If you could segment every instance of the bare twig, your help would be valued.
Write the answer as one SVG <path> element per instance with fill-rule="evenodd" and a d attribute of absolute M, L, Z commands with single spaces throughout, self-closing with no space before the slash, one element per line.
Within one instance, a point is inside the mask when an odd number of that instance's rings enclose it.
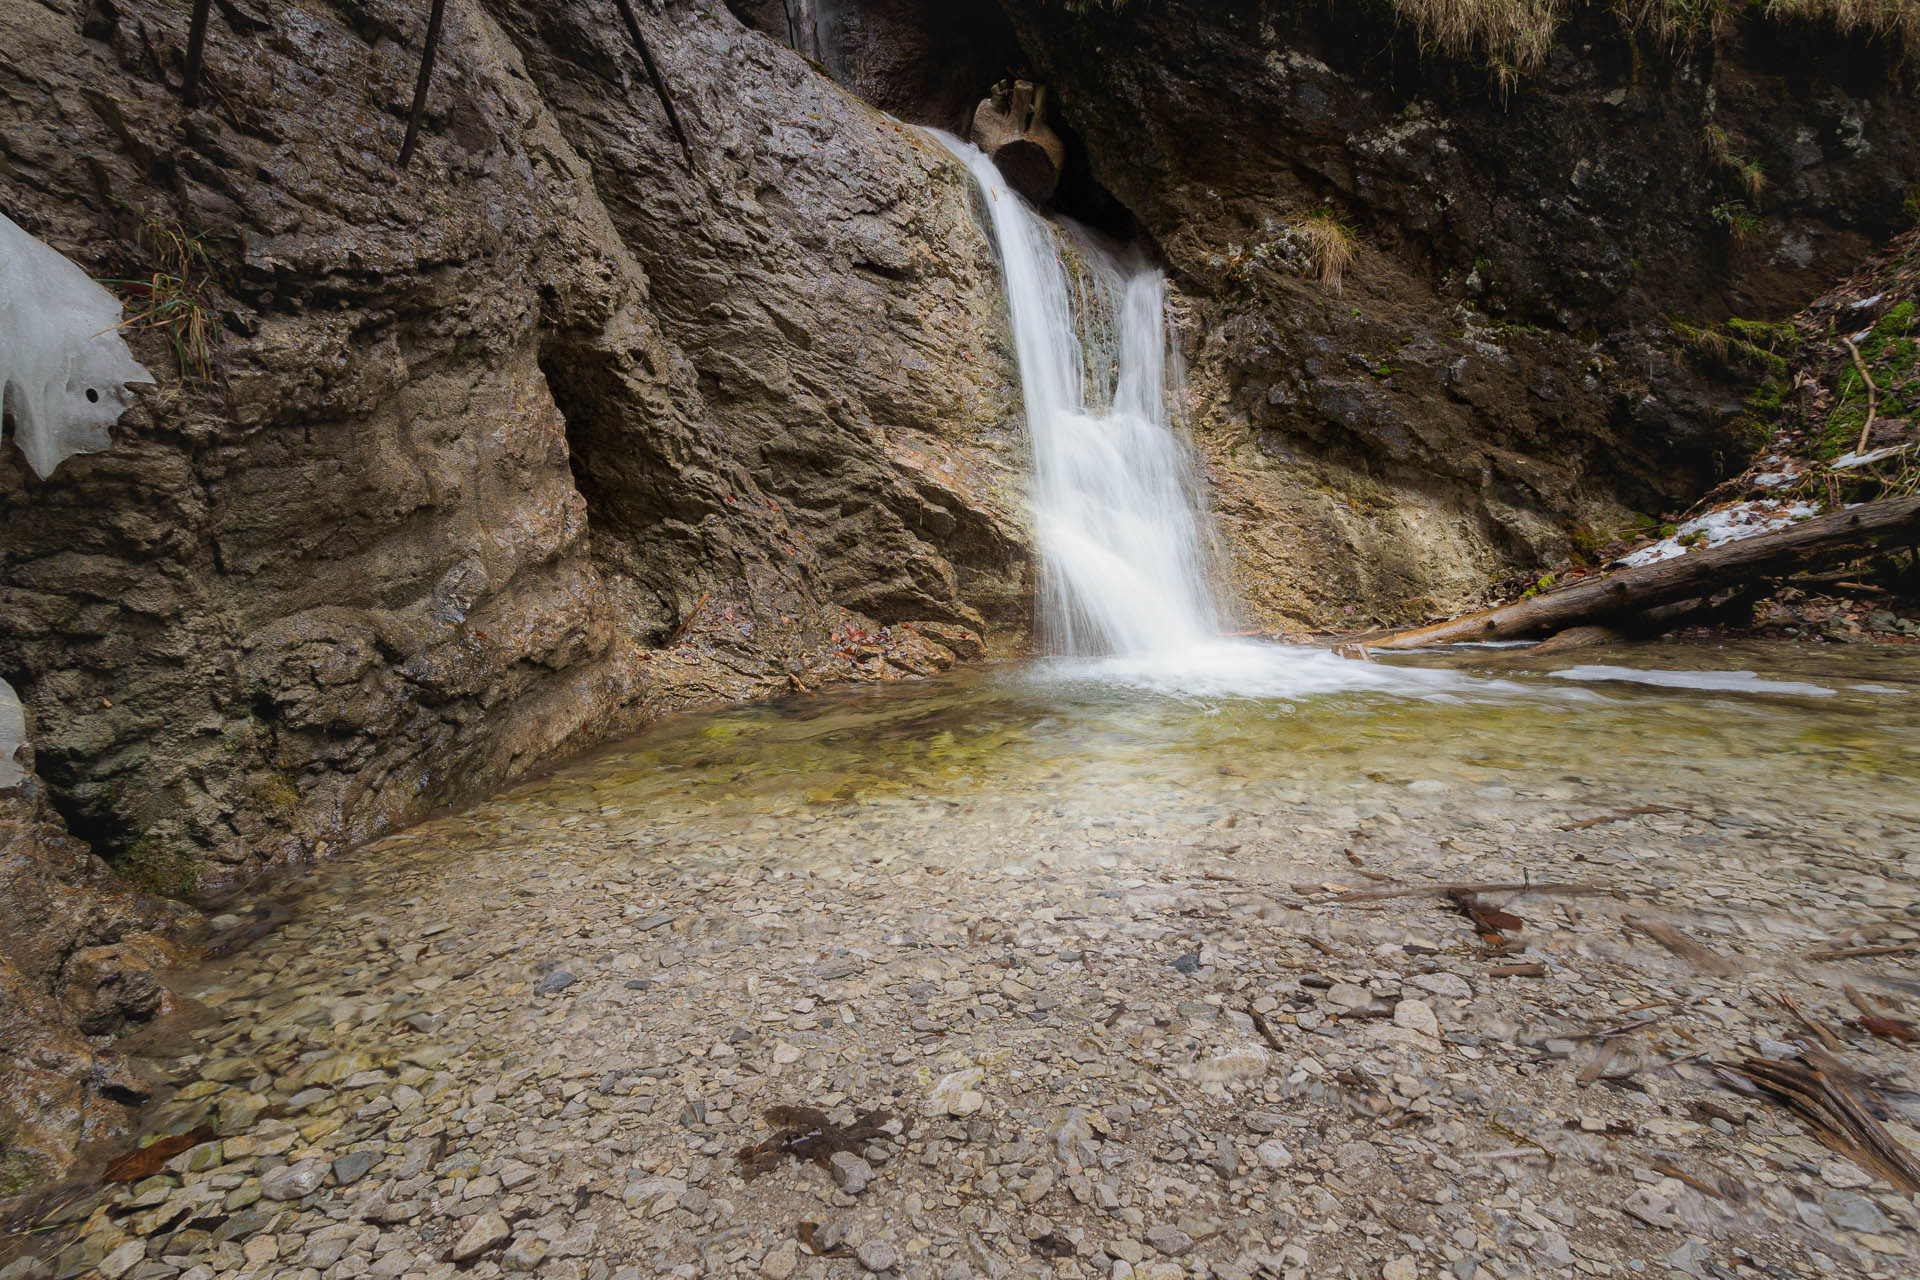
<path fill-rule="evenodd" d="M 1561 830 L 1581 830 L 1637 816 L 1681 811 L 1676 806 L 1657 804 L 1650 804 L 1621 809 L 1595 817 L 1574 822 L 1563 826 Z"/>
<path fill-rule="evenodd" d="M 1479 883 L 1440 883 L 1385 890 L 1357 890 L 1338 893 L 1319 900 L 1340 903 L 1347 903 L 1431 895 L 1502 893 L 1566 896 L 1595 895 L 1612 895 L 1617 892 L 1609 887 L 1580 883 L 1530 882 L 1483 882 Z"/>
<path fill-rule="evenodd" d="M 183 100 L 188 107 L 197 107 L 199 103 L 199 83 L 202 68 L 206 30 L 212 0 L 196 0 L 190 22 L 187 52 L 183 75 Z"/>
<path fill-rule="evenodd" d="M 1792 996 L 1782 990 L 1776 993 L 1776 1001 L 1805 1027 L 1813 1032 L 1827 1050 L 1837 1053 L 1843 1051 L 1846 1046 L 1830 1030 L 1804 1012 Z"/>
<path fill-rule="evenodd" d="M 1807 958 L 1817 960 L 1845 959 L 1912 954 L 1920 950 L 1920 944 L 1898 944 L 1832 948 L 1809 952 Z"/>
<path fill-rule="evenodd" d="M 396 166 L 405 169 L 416 146 L 428 97 L 444 16 L 445 0 L 433 0 L 430 11 L 423 52 L 408 120 L 407 128 Z"/>
<path fill-rule="evenodd" d="M 1877 414 L 1878 390 L 1856 345 L 1850 337 L 1842 337 L 1841 341 L 1846 347 L 1854 365 L 1865 385 L 1868 397 L 1867 414 L 1855 452 L 1859 454 L 1865 453 L 1868 447 L 1870 433 Z"/>
<path fill-rule="evenodd" d="M 630 0 L 615 0 L 628 34 L 641 59 L 652 86 L 663 108 L 670 127 L 682 150 L 689 172 L 696 169 L 694 153 L 666 87 L 660 71 L 635 15 Z"/>

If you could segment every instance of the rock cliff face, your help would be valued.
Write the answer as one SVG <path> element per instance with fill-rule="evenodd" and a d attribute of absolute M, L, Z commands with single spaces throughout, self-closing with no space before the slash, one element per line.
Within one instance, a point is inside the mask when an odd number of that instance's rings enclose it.
<path fill-rule="evenodd" d="M 1688 501 L 1739 461 L 1738 390 L 1715 386 L 1678 357 L 1669 319 L 1780 318 L 1802 305 L 1910 216 L 1901 205 L 1920 172 L 1920 109 L 1893 50 L 1811 25 L 1746 20 L 1714 47 L 1680 48 L 1622 28 L 1609 5 L 1575 5 L 1546 64 L 1503 93 L 1483 68 L 1426 55 L 1384 5 L 1195 0 L 1105 6 L 1002 0 L 1036 76 L 1048 80 L 1098 179 L 1133 212 L 1164 253 L 1182 293 L 1196 437 L 1209 459 L 1215 506 L 1242 594 L 1261 621 L 1388 622 L 1464 605 L 1504 568 L 1542 564 L 1629 521 Z M 1339 290 L 1316 280 L 1314 232 L 1342 222 L 1356 253 Z"/>
<path fill-rule="evenodd" d="M 193 912 L 179 904 L 130 891 L 85 845 L 66 834 L 33 775 L 31 748 L 23 753 L 24 777 L 0 781 L 0 1043 L 6 1050 L 0 1069 L 0 1199 L 59 1174 L 86 1148 L 124 1141 L 137 1121 L 137 1107 L 149 1094 L 148 1083 L 104 1043 L 117 1033 L 157 1017 L 173 1007 L 165 972 L 181 959 L 198 923 Z"/>
<path fill-rule="evenodd" d="M 132 342 L 163 385 L 120 423 L 115 446 L 37 481 L 11 448 L 0 454 L 0 668 L 37 716 L 41 775 L 73 828 L 151 884 L 179 889 L 365 838 L 667 707 L 850 676 L 932 669 L 988 632 L 1018 637 L 1028 596 L 1017 394 L 989 247 L 974 223 L 966 179 L 937 149 L 857 102 L 724 11 L 676 3 L 639 14 L 697 151 L 690 173 L 612 7 L 589 2 L 455 5 L 449 13 L 422 147 L 404 173 L 393 167 L 422 38 L 424 8 L 405 2 L 217 6 L 207 42 L 204 108 L 181 106 L 184 6 L 0 0 L 0 208 L 100 276 L 144 281 L 156 274 L 218 329 L 209 377 L 184 377 L 163 330 L 136 328 Z"/>

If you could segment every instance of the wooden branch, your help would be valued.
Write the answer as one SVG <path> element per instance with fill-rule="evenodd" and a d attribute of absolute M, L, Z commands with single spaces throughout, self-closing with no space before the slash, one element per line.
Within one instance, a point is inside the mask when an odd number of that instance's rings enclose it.
<path fill-rule="evenodd" d="M 199 106 L 199 84 L 202 69 L 206 29 L 212 0 L 196 0 L 191 17 L 183 79 L 183 100 L 189 108 Z"/>
<path fill-rule="evenodd" d="M 1867 414 L 1855 452 L 1863 455 L 1867 450 L 1871 430 L 1877 414 L 1878 390 L 1856 345 L 1849 336 L 1840 339 L 1846 347 L 1854 365 L 1865 385 L 1868 396 Z"/>
<path fill-rule="evenodd" d="M 630 0 L 615 0 L 630 38 L 638 52 L 653 88 L 663 108 L 670 127 L 683 152 L 689 171 L 696 171 L 694 152 L 687 137 L 649 46 L 639 25 Z"/>
<path fill-rule="evenodd" d="M 1585 579 L 1541 595 L 1445 622 L 1399 632 L 1367 644 L 1376 649 L 1394 650 L 1457 642 L 1526 638 L 1716 592 L 1734 585 L 1852 558 L 1885 538 L 1912 538 L 1920 534 L 1920 496 L 1878 500 L 1712 548 Z"/>
<path fill-rule="evenodd" d="M 1692 963 L 1704 971 L 1719 976 L 1734 976 L 1740 971 L 1737 965 L 1680 930 L 1663 922 L 1627 915 L 1623 920 L 1624 925 L 1647 935 L 1673 954 Z"/>
<path fill-rule="evenodd" d="M 1360 890 L 1343 892 L 1313 901 L 1341 903 L 1384 900 L 1420 896 L 1445 896 L 1455 893 L 1477 894 L 1502 893 L 1566 896 L 1599 895 L 1614 895 L 1617 891 L 1609 887 L 1589 884 L 1548 882 L 1478 882 L 1474 883 L 1439 883 L 1384 890 Z"/>
<path fill-rule="evenodd" d="M 430 12 L 423 53 L 403 144 L 398 157 L 397 166 L 402 169 L 406 167 L 416 146 L 428 96 L 444 16 L 445 0 L 433 0 Z"/>

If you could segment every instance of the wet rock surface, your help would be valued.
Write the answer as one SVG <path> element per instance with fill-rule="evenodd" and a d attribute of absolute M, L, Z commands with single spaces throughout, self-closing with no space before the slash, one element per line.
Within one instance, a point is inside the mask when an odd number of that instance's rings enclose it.
<path fill-rule="evenodd" d="M 1195 436 L 1209 463 L 1213 505 L 1241 595 L 1260 624 L 1363 625 L 1459 612 L 1510 567 L 1543 568 L 1691 500 L 1741 465 L 1750 443 L 1734 428 L 1748 378 L 1689 355 L 1667 321 L 1784 320 L 1909 222 L 1900 205 L 1920 171 L 1920 124 L 1910 74 L 1884 44 L 1839 39 L 1816 23 L 1740 22 L 1709 51 L 1622 30 L 1609 5 L 1572 5 L 1545 64 L 1501 88 L 1490 66 L 1438 57 L 1381 5 L 1195 0 L 1114 7 L 1003 0 L 1037 77 L 1050 83 L 1060 116 L 1083 141 L 1095 177 L 1134 214 L 1168 260 L 1181 295 Z M 1339 288 L 1321 282 L 1314 233 L 1336 221 L 1354 256 Z M 1740 174 L 1756 172 L 1764 190 L 1750 194 Z"/>
<path fill-rule="evenodd" d="M 81 842 L 70 837 L 42 793 L 30 744 L 20 752 L 18 777 L 0 789 L 0 1047 L 0 1199 L 58 1178 L 86 1153 L 125 1143 L 141 1122 L 138 1107 L 152 1096 L 152 1083 L 133 1064 L 105 1047 L 114 1037 L 177 1009 L 168 971 L 193 952 L 189 944 L 205 929 L 196 912 L 173 902 L 134 892 Z"/>
<path fill-rule="evenodd" d="M 220 1132 L 147 1179 L 114 1188 L 6 1276 L 73 1274 L 107 1260 L 144 1276 L 667 1275 L 1135 1276 L 1910 1275 L 1920 1236 L 1914 1201 L 1827 1144 L 1777 1100 L 1727 1089 L 1715 1064 L 1826 1052 L 1859 1078 L 1893 1139 L 1920 1150 L 1910 1049 L 1858 1029 L 1847 988 L 1910 1017 L 1920 936 L 1912 708 L 1840 681 L 1911 688 L 1912 672 L 1886 655 L 1851 655 L 1831 669 L 1833 696 L 1689 699 L 1670 690 L 1567 699 L 1510 671 L 1527 699 L 1206 707 L 978 681 L 691 720 L 349 858 L 317 879 L 284 930 L 204 972 L 193 991 L 213 1017 L 163 1069 L 176 1091 L 151 1112 L 162 1132 L 212 1121 Z M 887 1113 L 860 1152 L 779 1161 L 749 1180 L 741 1159 L 792 1106 L 818 1107 L 838 1126 Z M 1429 884 L 1524 881 L 1542 889 L 1485 895 L 1515 923 L 1496 947 Z M 1766 661 L 1766 652 L 1692 653 L 1664 649 L 1670 666 Z M 1718 961 L 1674 952 L 1627 919 L 1683 932 Z M 1837 1042 L 1831 1047 L 1775 998 L 1782 992 Z M 560 966 L 579 981 L 540 991 Z"/>

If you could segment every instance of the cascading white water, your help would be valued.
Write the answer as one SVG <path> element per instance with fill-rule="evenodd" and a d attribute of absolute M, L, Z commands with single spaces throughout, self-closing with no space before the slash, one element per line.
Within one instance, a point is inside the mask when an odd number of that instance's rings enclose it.
<path fill-rule="evenodd" d="M 1219 636 L 1219 614 L 1210 587 L 1198 495 L 1188 451 L 1169 423 L 1166 388 L 1165 284 L 1162 274 L 1136 254 L 1124 261 L 1088 236 L 1073 237 L 1041 216 L 1009 187 L 989 157 L 978 149 L 943 135 L 942 140 L 967 163 L 985 195 L 1000 253 L 1033 450 L 1032 505 L 1041 560 L 1040 624 L 1051 650 L 1069 656 L 1161 657 L 1190 652 Z"/>
<path fill-rule="evenodd" d="M 1009 187 L 988 155 L 952 135 L 933 135 L 968 166 L 984 195 L 1000 257 L 1033 453 L 1032 505 L 1041 564 L 1040 631 L 1053 653 L 1082 661 L 1054 665 L 1052 671 L 1179 694 L 1284 698 L 1362 688 L 1426 697 L 1513 690 L 1503 682 L 1466 679 L 1455 673 L 1343 660 L 1323 650 L 1237 641 L 1221 635 L 1221 613 L 1210 583 L 1204 505 L 1189 451 L 1169 421 L 1164 277 L 1136 251 L 1118 257 L 1092 239 L 1049 221 Z"/>

